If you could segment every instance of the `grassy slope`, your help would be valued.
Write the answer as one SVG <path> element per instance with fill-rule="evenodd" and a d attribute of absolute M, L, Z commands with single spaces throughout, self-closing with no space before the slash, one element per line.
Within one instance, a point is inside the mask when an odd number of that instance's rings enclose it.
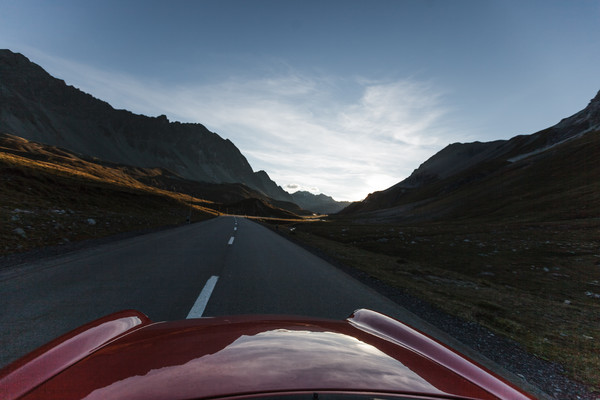
<path fill-rule="evenodd" d="M 229 212 L 243 215 L 292 220 L 303 220 L 294 213 L 276 206 L 280 205 L 302 211 L 293 204 L 271 204 L 271 199 L 240 184 L 206 184 L 185 180 L 160 168 L 136 168 L 94 160 L 88 160 L 66 150 L 29 141 L 16 136 L 4 134 L 0 139 L 0 254 L 7 254 L 30 249 L 119 233 L 185 223 L 191 211 L 192 222 Z M 205 200 L 205 195 L 214 200 Z"/>
<path fill-rule="evenodd" d="M 348 218 L 299 226 L 298 238 L 327 251 L 342 261 L 418 296 L 457 316 L 480 323 L 521 343 L 533 353 L 566 366 L 571 376 L 600 389 L 600 163 L 596 161 L 600 151 L 600 134 L 592 133 L 552 150 L 543 157 L 505 166 L 501 173 L 493 173 L 474 184 L 443 192 L 440 187 L 430 190 L 438 196 L 415 211 L 422 214 L 444 212 L 446 216 L 430 222 L 380 223 L 357 223 Z"/>
<path fill-rule="evenodd" d="M 0 145 L 0 233 L 1 242 L 0 255 L 8 253 L 122 232 L 185 223 L 190 211 L 190 196 L 169 192 L 144 185 L 118 169 L 83 160 L 59 149 L 35 144 L 15 137 L 5 138 Z M 194 204 L 192 220 L 209 218 L 217 214 L 208 203 L 200 199 L 192 199 Z"/>

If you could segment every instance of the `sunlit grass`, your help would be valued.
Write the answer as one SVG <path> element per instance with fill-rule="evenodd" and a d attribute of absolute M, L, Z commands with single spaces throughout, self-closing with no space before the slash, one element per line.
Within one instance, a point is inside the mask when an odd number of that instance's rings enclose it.
<path fill-rule="evenodd" d="M 156 169 L 130 167 L 81 158 L 67 151 L 34 143 L 18 137 L 7 135 L 0 144 L 0 219 L 5 222 L 0 225 L 0 254 L 8 253 L 110 235 L 116 233 L 143 230 L 192 222 L 220 215 L 232 211 L 249 218 L 280 225 L 302 222 L 316 217 L 298 217 L 287 211 L 276 208 L 260 200 L 249 199 L 230 204 L 219 204 L 185 192 L 163 189 L 172 186 L 160 180 L 164 171 Z M 201 183 L 183 182 L 192 192 L 202 188 Z M 250 215 L 254 211 L 276 215 L 271 217 Z"/>
<path fill-rule="evenodd" d="M 80 165 L 72 166 L 65 164 L 59 164 L 52 162 L 33 160 L 23 157 L 7 153 L 0 152 L 0 163 L 12 168 L 29 170 L 29 174 L 39 173 L 60 176 L 72 179 L 77 178 L 105 184 L 109 184 L 126 188 L 167 196 L 179 201 L 190 204 L 213 214 L 217 214 L 214 210 L 198 205 L 203 204 L 208 205 L 213 203 L 210 201 L 196 198 L 186 194 L 168 191 L 143 184 L 126 174 L 115 168 L 104 167 L 93 163 L 86 163 L 82 162 Z"/>
<path fill-rule="evenodd" d="M 0 218 L 2 222 L 0 226 L 0 254 L 4 254 L 52 245 L 61 244 L 123 232 L 142 230 L 184 223 L 190 218 L 195 221 L 219 215 L 218 211 L 211 208 L 211 202 L 181 193 L 171 192 L 142 184 L 116 168 L 108 167 L 77 159 L 54 157 L 50 160 L 40 160 L 21 155 L 0 151 Z"/>

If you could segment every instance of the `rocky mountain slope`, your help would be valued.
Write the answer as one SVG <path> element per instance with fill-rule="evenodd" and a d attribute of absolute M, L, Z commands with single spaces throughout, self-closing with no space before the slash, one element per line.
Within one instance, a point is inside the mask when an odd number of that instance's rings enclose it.
<path fill-rule="evenodd" d="M 86 155 L 109 161 L 141 167 L 162 167 L 190 180 L 217 183 L 242 183 L 274 199 L 292 202 L 291 196 L 269 178 L 265 171 L 254 172 L 246 159 L 231 141 L 222 138 L 199 124 L 171 122 L 164 115 L 155 118 L 134 114 L 125 110 L 115 110 L 107 103 L 97 99 L 51 76 L 39 66 L 29 61 L 25 56 L 6 50 L 0 50 L 0 131 L 23 137 L 27 139 L 65 148 Z"/>
<path fill-rule="evenodd" d="M 0 222 L 0 255 L 13 253 L 51 245 L 74 243 L 84 239 L 103 237 L 113 234 L 157 228 L 206 219 L 225 213 L 244 215 L 250 217 L 300 220 L 297 214 L 307 214 L 294 203 L 274 200 L 240 183 L 209 183 L 186 180 L 164 169 L 135 167 L 88 158 L 61 148 L 43 144 L 0 132 Z"/>
<path fill-rule="evenodd" d="M 343 201 L 335 201 L 332 197 L 322 194 L 315 195 L 307 191 L 298 191 L 292 194 L 293 201 L 303 209 L 312 211 L 321 214 L 335 214 L 351 204 L 351 202 Z"/>
<path fill-rule="evenodd" d="M 449 145 L 425 162 L 406 179 L 383 191 L 370 194 L 364 201 L 354 203 L 341 212 L 345 215 L 358 215 L 383 220 L 431 220 L 472 216 L 516 216 L 520 214 L 559 213 L 590 215 L 599 211 L 598 206 L 600 169 L 596 158 L 600 152 L 600 91 L 585 109 L 549 128 L 531 135 L 518 136 L 511 139 L 482 143 L 457 143 Z"/>

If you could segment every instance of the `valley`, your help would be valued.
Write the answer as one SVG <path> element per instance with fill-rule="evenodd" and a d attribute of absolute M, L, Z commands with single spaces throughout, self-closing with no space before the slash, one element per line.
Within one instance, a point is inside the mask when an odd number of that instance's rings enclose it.
<path fill-rule="evenodd" d="M 50 246 L 63 245 L 87 239 L 99 238 L 120 233 L 161 228 L 205 220 L 226 213 L 266 218 L 283 218 L 297 221 L 303 218 L 293 212 L 271 204 L 287 207 L 303 215 L 312 214 L 291 203 L 277 202 L 241 184 L 207 184 L 186 180 L 159 168 L 137 168 L 85 158 L 66 150 L 33 142 L 11 135 L 0 135 L 0 217 L 4 221 L 0 226 L 0 254 L 9 254 Z"/>
<path fill-rule="evenodd" d="M 482 326 L 537 358 L 549 362 L 555 372 L 600 391 L 600 112 L 600 91 L 585 109 L 540 132 L 492 142 L 453 143 L 422 163 L 409 177 L 358 202 L 339 202 L 328 196 L 305 192 L 287 193 L 263 171 L 255 171 L 234 144 L 200 125 L 171 122 L 164 116 L 152 118 L 117 109 L 54 78 L 22 55 L 5 50 L 0 51 L 0 265 L 6 271 L 20 263 L 21 257 L 48 248 L 56 255 L 71 251 L 74 244 L 93 239 L 129 236 L 210 220 L 223 215 L 240 215 L 264 224 L 293 241 L 299 242 L 337 263 L 472 326 Z M 287 257 L 276 257 L 275 242 L 260 243 L 249 233 L 243 250 L 257 259 L 267 278 Z M 521 376 L 559 398 L 578 398 L 563 396 L 543 370 L 529 370 Z M 477 350 L 507 366 L 519 363 L 508 354 L 493 354 L 484 344 Z M 243 301 L 223 294 L 231 310 L 243 309 Z M 320 307 L 317 302 L 297 304 L 310 310 Z M 267 298 L 256 285 L 249 295 Z M 259 245 L 269 249 L 265 254 L 256 252 Z M 201 227 L 191 226 L 184 229 L 202 231 Z M 230 286 L 243 285 L 232 278 Z M 272 266 L 260 262 L 272 258 Z M 440 330 L 451 329 L 440 322 Z"/>

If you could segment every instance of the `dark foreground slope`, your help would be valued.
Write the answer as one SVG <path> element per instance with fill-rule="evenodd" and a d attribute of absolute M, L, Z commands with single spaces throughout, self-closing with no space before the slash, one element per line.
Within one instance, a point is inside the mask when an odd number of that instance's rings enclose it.
<path fill-rule="evenodd" d="M 97 99 L 51 76 L 39 66 L 31 62 L 25 56 L 0 49 L 0 131 L 43 143 L 68 149 L 72 151 L 104 160 L 141 167 L 158 167 L 168 169 L 185 178 L 192 180 L 219 183 L 242 183 L 270 197 L 285 201 L 292 201 L 291 196 L 272 181 L 264 171 L 254 172 L 246 159 L 233 143 L 206 129 L 203 125 L 171 122 L 163 115 L 155 118 L 134 114 L 125 110 L 115 110 L 107 103 Z"/>

